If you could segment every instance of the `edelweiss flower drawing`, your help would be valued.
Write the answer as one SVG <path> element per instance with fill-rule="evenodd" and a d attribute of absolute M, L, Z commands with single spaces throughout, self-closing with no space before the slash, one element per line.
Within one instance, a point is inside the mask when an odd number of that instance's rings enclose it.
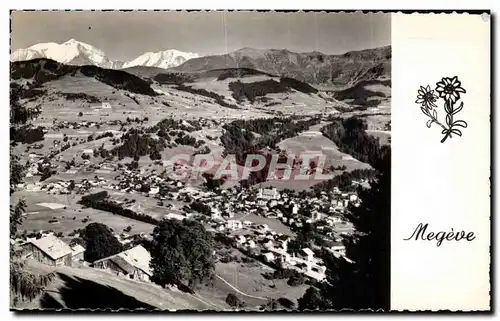
<path fill-rule="evenodd" d="M 417 99 L 414 103 L 420 104 L 422 113 L 430 119 L 425 123 L 429 129 L 434 122 L 443 129 L 442 133 L 444 136 L 441 141 L 443 144 L 448 138 L 452 138 L 454 134 L 462 137 L 462 131 L 457 127 L 467 128 L 467 123 L 462 120 L 455 120 L 454 117 L 465 107 L 462 101 L 458 107 L 456 106 L 461 97 L 460 94 L 465 94 L 466 93 L 465 89 L 461 87 L 461 83 L 456 75 L 452 78 L 444 77 L 440 81 L 436 83 L 436 87 L 433 89 L 428 85 L 425 87 L 421 86 L 417 93 Z M 437 104 L 438 98 L 442 98 L 444 101 L 444 110 L 446 114 L 445 119 L 446 126 L 441 123 L 438 119 L 438 114 L 437 109 L 439 108 Z"/>
<path fill-rule="evenodd" d="M 425 89 L 422 85 L 418 91 L 418 94 L 416 103 L 421 104 L 423 107 L 428 108 L 433 108 L 438 106 L 434 103 L 436 102 L 438 97 L 434 94 L 434 90 L 431 90 L 430 86 L 425 87 Z"/>
<path fill-rule="evenodd" d="M 443 98 L 447 101 L 451 101 L 454 103 L 460 99 L 460 93 L 465 93 L 465 89 L 461 88 L 461 83 L 456 76 L 452 78 L 443 77 L 441 81 L 437 83 L 436 92 L 438 92 L 440 97 Z"/>

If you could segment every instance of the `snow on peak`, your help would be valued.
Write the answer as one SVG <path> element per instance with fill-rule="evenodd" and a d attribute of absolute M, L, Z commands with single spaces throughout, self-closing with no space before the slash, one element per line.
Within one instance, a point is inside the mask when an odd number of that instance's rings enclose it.
<path fill-rule="evenodd" d="M 95 65 L 104 68 L 114 69 L 141 66 L 165 68 L 165 69 L 178 66 L 190 59 L 200 57 L 198 54 L 190 52 L 183 52 L 173 49 L 157 52 L 147 52 L 128 62 L 114 61 L 110 60 L 103 51 L 91 45 L 73 39 L 69 39 L 61 44 L 52 42 L 36 44 L 28 48 L 18 49 L 11 53 L 10 61 L 24 61 L 39 58 L 48 58 L 65 64 L 74 65 Z"/>
<path fill-rule="evenodd" d="M 38 58 L 46 58 L 67 64 L 91 64 L 105 68 L 113 68 L 114 64 L 105 54 L 104 52 L 88 44 L 71 39 L 61 44 L 52 42 L 46 43 L 40 43 L 32 46 L 26 49 L 18 49 L 11 54 L 11 61 L 17 61 L 28 60 Z"/>
<path fill-rule="evenodd" d="M 187 61 L 187 60 L 200 57 L 198 54 L 190 52 L 183 52 L 173 49 L 157 52 L 147 52 L 132 60 L 124 64 L 122 68 L 127 68 L 135 66 L 140 66 L 155 67 L 167 69 L 173 67 L 175 67 Z"/>

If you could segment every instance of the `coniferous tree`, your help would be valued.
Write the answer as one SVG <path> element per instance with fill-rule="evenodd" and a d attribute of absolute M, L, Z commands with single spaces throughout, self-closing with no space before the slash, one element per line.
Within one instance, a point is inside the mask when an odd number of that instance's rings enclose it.
<path fill-rule="evenodd" d="M 10 303 L 14 308 L 24 301 L 30 301 L 40 295 L 47 286 L 55 277 L 55 273 L 41 274 L 34 273 L 25 269 L 25 261 L 14 248 L 10 247 Z M 12 128 L 20 124 L 24 124 L 34 115 L 18 102 L 18 95 L 12 95 L 11 91 L 11 114 L 10 124 Z M 11 149 L 10 154 L 10 196 L 14 193 L 18 184 L 23 182 L 25 167 L 19 161 L 19 157 L 13 154 Z M 26 204 L 23 199 L 19 199 L 16 204 L 10 204 L 10 236 L 13 237 L 16 235 L 18 228 L 22 222 L 22 214 L 25 212 Z"/>

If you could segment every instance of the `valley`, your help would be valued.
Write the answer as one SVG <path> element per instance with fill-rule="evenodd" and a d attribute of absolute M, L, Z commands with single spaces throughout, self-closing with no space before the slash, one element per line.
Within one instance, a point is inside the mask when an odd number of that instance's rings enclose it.
<path fill-rule="evenodd" d="M 356 232 L 344 215 L 354 206 L 359 206 L 358 187 L 369 188 L 376 173 L 375 164 L 390 143 L 391 91 L 390 68 L 390 46 L 339 55 L 293 53 L 287 50 L 260 50 L 245 48 L 226 55 L 201 57 L 193 52 L 182 59 L 182 52 L 142 56 L 128 63 L 112 61 L 102 52 L 73 39 L 61 45 L 52 44 L 15 51 L 11 57 L 11 158 L 16 157 L 23 168 L 21 179 L 12 187 L 11 204 L 24 200 L 25 208 L 17 230 L 11 237 L 12 247 L 22 250 L 27 244 L 54 237 L 72 247 L 79 243 L 85 248 L 85 230 L 92 224 L 104 225 L 125 251 L 144 246 L 153 258 L 145 259 L 147 267 L 154 260 L 154 232 L 166 221 L 185 222 L 194 220 L 214 241 L 210 250 L 213 267 L 211 282 L 201 282 L 187 291 L 181 289 L 183 284 L 155 285 L 153 272 L 132 268 L 136 272 L 119 272 L 98 268 L 83 256 L 67 266 L 48 267 L 28 255 L 29 271 L 38 275 L 55 273 L 55 280 L 33 300 L 19 303 L 18 308 L 124 308 L 208 310 L 294 310 L 307 289 L 326 279 L 324 255 L 331 252 L 337 257 L 344 257 L 343 238 Z M 99 300 L 77 300 L 98 291 L 116 297 L 107 304 L 104 296 Z M 245 161 L 251 154 L 263 158 L 262 168 Z M 196 162 L 196 155 L 210 155 L 208 167 Z M 79 52 L 58 61 L 61 48 Z M 315 159 L 306 162 L 302 155 L 321 154 L 325 162 Z M 269 168 L 272 157 L 279 158 L 280 169 Z M 148 282 L 136 281 L 137 273 L 146 273 Z M 318 170 L 330 175 L 329 179 L 316 179 Z M 297 179 L 301 172 L 310 178 Z M 232 154 L 235 161 L 225 163 Z M 292 178 L 284 177 L 288 169 Z M 242 179 L 245 170 L 251 174 Z M 187 156 L 182 163 L 178 156 Z"/>

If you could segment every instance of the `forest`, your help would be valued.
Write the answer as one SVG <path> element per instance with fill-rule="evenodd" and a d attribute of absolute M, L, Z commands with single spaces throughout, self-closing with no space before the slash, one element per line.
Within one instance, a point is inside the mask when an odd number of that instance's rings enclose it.
<path fill-rule="evenodd" d="M 387 153 L 389 148 L 380 144 L 378 139 L 366 133 L 367 125 L 366 120 L 356 117 L 352 117 L 345 119 L 334 119 L 332 123 L 323 127 L 321 130 L 322 134 L 334 142 L 338 147 L 341 152 L 348 154 L 360 161 L 369 164 L 373 166 Z"/>
<path fill-rule="evenodd" d="M 239 163 L 244 163 L 246 156 L 250 153 L 255 153 L 267 147 L 274 149 L 279 142 L 287 138 L 293 137 L 303 131 L 305 131 L 311 126 L 317 124 L 321 121 L 319 117 L 301 119 L 296 117 L 276 117 L 274 118 L 259 118 L 248 120 L 236 120 L 223 126 L 224 132 L 221 137 L 221 141 L 225 149 L 225 155 L 229 154 L 236 155 L 236 161 Z M 258 138 L 254 133 L 260 135 Z"/>

